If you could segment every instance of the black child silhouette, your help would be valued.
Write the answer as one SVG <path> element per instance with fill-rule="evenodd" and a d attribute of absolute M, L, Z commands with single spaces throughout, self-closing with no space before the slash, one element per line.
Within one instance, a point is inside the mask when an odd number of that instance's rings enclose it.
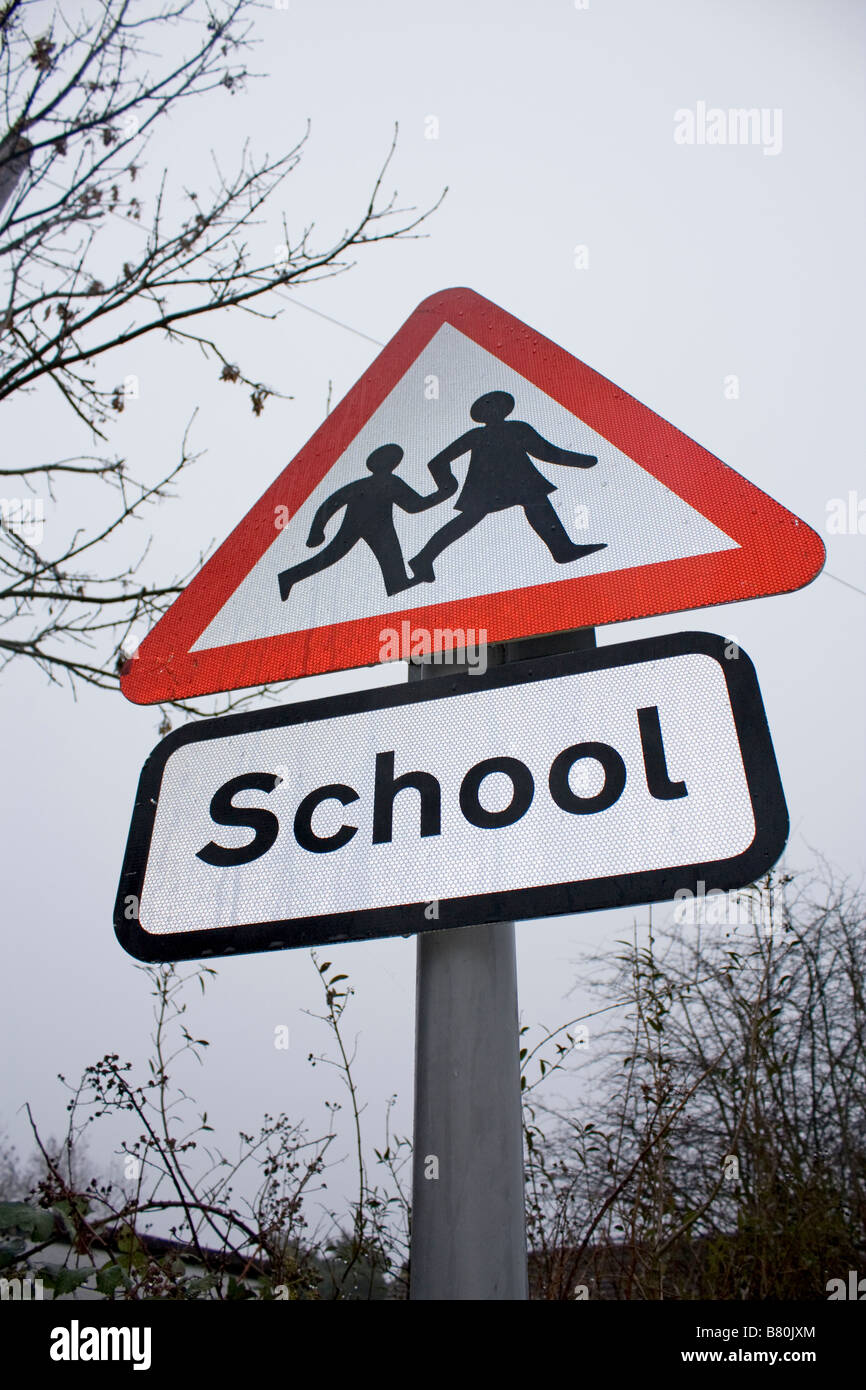
<path fill-rule="evenodd" d="M 527 422 L 506 420 L 516 404 L 514 398 L 505 391 L 492 391 L 476 399 L 469 412 L 480 427 L 468 431 L 432 459 L 427 467 L 445 497 L 457 490 L 450 464 L 468 451 L 470 457 L 465 483 L 454 508 L 459 513 L 443 525 L 409 563 L 417 581 L 434 581 L 433 561 L 450 545 L 480 523 L 489 513 L 521 505 L 527 520 L 557 563 L 565 564 L 606 547 L 606 543 L 579 545 L 571 541 L 548 497 L 557 488 L 535 468 L 532 458 L 569 467 L 589 468 L 597 464 L 597 458 L 558 447 L 545 439 Z"/>
<path fill-rule="evenodd" d="M 293 586 L 300 580 L 328 568 L 340 560 L 361 540 L 365 541 L 380 566 L 387 593 L 390 596 L 416 583 L 406 571 L 400 545 L 393 522 L 393 510 L 395 506 L 406 512 L 420 512 L 440 503 L 455 493 L 458 485 L 455 479 L 446 480 L 435 493 L 425 497 L 416 492 L 403 480 L 392 475 L 403 458 L 403 450 L 397 444 L 386 444 L 373 451 L 366 460 L 366 466 L 372 476 L 354 481 L 340 488 L 324 501 L 315 514 L 307 541 L 307 547 L 321 546 L 325 540 L 324 529 L 328 522 L 340 509 L 345 508 L 345 515 L 337 533 L 327 546 L 316 555 L 281 572 L 278 576 L 280 596 L 286 601 Z"/>

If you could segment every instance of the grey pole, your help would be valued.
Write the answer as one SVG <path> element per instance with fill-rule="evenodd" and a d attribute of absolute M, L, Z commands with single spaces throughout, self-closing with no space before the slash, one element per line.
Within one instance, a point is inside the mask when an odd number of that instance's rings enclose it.
<path fill-rule="evenodd" d="M 412 1300 L 526 1300 L 528 1295 L 515 934 L 513 921 L 420 933 L 417 942 L 415 1109 L 410 1294 Z M 583 630 L 489 647 L 488 664 L 526 659 L 595 644 L 594 629 Z M 409 668 L 409 680 L 430 678 L 465 667 L 426 664 Z"/>

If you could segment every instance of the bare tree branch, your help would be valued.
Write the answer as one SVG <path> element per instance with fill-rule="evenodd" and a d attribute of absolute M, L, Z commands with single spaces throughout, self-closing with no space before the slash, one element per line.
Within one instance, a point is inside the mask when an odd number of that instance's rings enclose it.
<path fill-rule="evenodd" d="M 275 319 L 292 290 L 350 270 L 358 249 L 383 241 L 415 237 L 440 200 L 424 211 L 402 207 L 385 186 L 396 148 L 397 130 L 362 209 L 339 235 L 317 246 L 312 223 L 292 231 L 286 217 L 268 211 L 302 157 L 309 130 L 280 158 L 256 157 L 244 146 L 235 172 L 225 173 L 214 155 L 208 194 L 176 187 L 166 170 L 148 194 L 143 174 L 145 153 L 169 114 L 176 117 L 189 100 L 229 99 L 249 78 L 253 0 L 104 0 L 85 15 L 62 3 L 49 13 L 33 0 L 13 0 L 0 10 L 0 401 L 38 402 L 49 385 L 89 438 L 106 442 L 135 389 L 134 379 L 110 377 L 112 354 L 146 338 L 195 348 L 216 366 L 220 381 L 245 385 L 255 417 L 270 399 L 292 399 L 279 382 L 262 382 L 209 327 L 228 329 L 232 310 Z M 6 453 L 0 475 L 10 492 L 18 479 L 26 496 L 0 498 L 0 669 L 13 658 L 27 657 L 49 676 L 114 689 L 126 655 L 184 586 L 185 578 L 150 585 L 136 578 L 148 549 L 120 573 L 105 575 L 93 569 L 108 542 L 169 491 L 177 476 L 195 460 L 185 435 L 177 464 L 155 483 L 136 479 L 127 461 L 87 452 L 38 463 Z M 114 488 L 120 501 L 107 521 L 78 527 L 66 543 L 45 549 L 44 502 L 57 502 L 56 486 L 74 477 Z M 252 241 L 264 216 L 283 229 L 271 262 L 253 254 Z M 115 249 L 119 223 L 130 246 L 125 256 Z"/>

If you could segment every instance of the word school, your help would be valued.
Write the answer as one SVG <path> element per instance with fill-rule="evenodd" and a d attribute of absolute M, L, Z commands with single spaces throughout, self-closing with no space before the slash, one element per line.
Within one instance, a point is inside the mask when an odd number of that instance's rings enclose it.
<path fill-rule="evenodd" d="M 563 811 L 573 816 L 603 813 L 618 801 L 626 785 L 627 767 L 620 753 L 607 743 L 588 741 L 568 746 L 552 760 L 547 783 L 552 800 Z M 535 795 L 535 782 L 527 765 L 517 758 L 505 756 L 483 759 L 468 770 L 459 786 L 458 803 L 464 819 L 476 827 L 493 829 L 511 825 L 527 814 Z M 277 814 L 267 808 L 235 806 L 233 798 L 243 791 L 272 792 L 281 779 L 273 772 L 250 772 L 231 778 L 216 791 L 210 803 L 210 817 L 216 825 L 252 829 L 255 837 L 242 847 L 226 847 L 214 839 L 197 851 L 197 857 L 207 864 L 222 868 L 247 864 L 267 854 L 279 837 L 280 823 Z M 420 795 L 420 837 L 437 836 L 442 833 L 442 787 L 439 779 L 428 771 L 414 770 L 395 775 L 395 752 L 388 751 L 375 754 L 372 843 L 379 844 L 393 842 L 393 806 L 398 793 L 412 788 Z M 306 794 L 298 805 L 293 824 L 294 839 L 306 851 L 317 854 L 335 852 L 350 843 L 359 827 L 344 823 L 330 835 L 321 835 L 313 829 L 313 815 L 324 802 L 336 800 L 346 807 L 360 800 L 358 790 L 344 783 L 329 783 Z M 679 799 L 688 794 L 685 782 L 670 780 L 657 705 L 636 710 L 643 761 L 643 772 L 650 795 L 657 800 Z M 600 790 L 589 797 L 577 794 L 568 779 L 573 767 L 583 759 L 593 759 L 603 769 L 604 779 Z M 487 810 L 479 796 L 485 779 L 496 773 L 504 774 L 512 784 L 510 804 L 499 810 Z"/>
<path fill-rule="evenodd" d="M 115 934 L 138 960 L 180 960 L 226 952 L 243 953 L 579 912 L 666 899 L 700 881 L 725 892 L 755 882 L 777 860 L 789 823 L 755 673 L 746 653 L 726 660 L 724 639 L 712 634 L 686 633 L 494 666 L 483 678 L 466 673 L 208 720 L 173 731 L 153 750 L 142 771 L 114 912 Z"/>

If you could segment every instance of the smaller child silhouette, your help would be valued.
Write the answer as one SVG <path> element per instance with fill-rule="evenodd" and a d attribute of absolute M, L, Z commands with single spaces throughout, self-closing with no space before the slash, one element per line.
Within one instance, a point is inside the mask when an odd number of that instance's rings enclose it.
<path fill-rule="evenodd" d="M 280 572 L 278 578 L 281 599 L 285 601 L 296 583 L 337 563 L 362 539 L 366 542 L 380 566 L 387 594 L 391 596 L 415 584 L 417 580 L 408 574 L 393 520 L 393 507 L 412 513 L 421 512 L 448 499 L 457 489 L 457 481 L 449 478 L 433 493 L 426 497 L 416 492 L 403 480 L 392 475 L 404 456 L 402 448 L 395 444 L 386 444 L 373 451 L 366 460 L 366 466 L 373 477 L 359 479 L 340 488 L 323 502 L 315 514 L 307 541 L 308 548 L 323 545 L 325 525 L 338 511 L 345 507 L 345 514 L 338 532 L 326 547 L 316 555 Z"/>

